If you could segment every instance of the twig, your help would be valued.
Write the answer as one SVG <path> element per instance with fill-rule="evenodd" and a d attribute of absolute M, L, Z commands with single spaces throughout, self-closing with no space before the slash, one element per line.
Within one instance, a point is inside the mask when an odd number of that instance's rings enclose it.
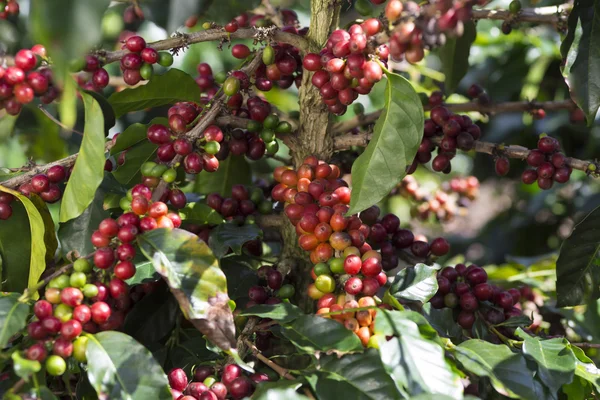
<path fill-rule="evenodd" d="M 289 380 L 296 380 L 291 374 L 289 374 L 288 370 L 280 366 L 261 354 L 261 352 L 256 348 L 254 344 L 247 339 L 245 339 L 244 342 L 252 352 L 256 358 L 257 358 L 276 372 L 282 377 Z"/>
<path fill-rule="evenodd" d="M 471 102 L 447 104 L 443 104 L 444 107 L 453 112 L 478 112 L 484 114 L 492 114 L 514 112 L 522 112 L 542 109 L 547 111 L 566 110 L 573 110 L 577 108 L 576 104 L 572 100 L 568 99 L 567 100 L 542 102 L 528 101 L 506 102 L 487 105 L 483 105 L 477 102 Z M 333 135 L 345 133 L 357 127 L 370 124 L 376 121 L 381 114 L 383 110 L 378 110 L 371 113 L 361 115 L 338 123 L 332 126 L 331 131 Z M 430 105 L 423 108 L 427 111 L 431 110 Z"/>
<path fill-rule="evenodd" d="M 600 343 L 569 343 L 573 346 L 575 346 L 584 349 L 600 349 Z"/>
<path fill-rule="evenodd" d="M 491 155 L 503 155 L 509 158 L 525 160 L 529 154 L 531 150 L 522 146 L 514 145 L 501 145 L 493 143 L 480 141 L 476 141 L 473 150 L 479 153 L 483 153 Z M 364 134 L 347 134 L 339 136 L 334 139 L 334 145 L 337 150 L 342 150 L 354 146 L 366 146 L 371 138 L 371 133 Z M 600 163 L 572 158 L 566 158 L 566 164 L 572 168 L 586 172 L 600 171 Z M 434 144 L 439 145 L 442 139 L 441 137 L 430 138 Z M 590 165 L 596 166 L 590 169 Z"/>
<path fill-rule="evenodd" d="M 277 28 L 241 28 L 231 34 L 227 32 L 222 28 L 215 28 L 191 33 L 178 35 L 178 36 L 148 44 L 148 46 L 158 50 L 166 50 L 184 47 L 194 43 L 222 40 L 235 39 L 255 39 L 259 40 L 265 37 L 271 37 L 273 40 L 289 44 L 304 52 L 308 49 L 308 41 L 302 36 L 282 31 Z M 126 50 L 110 51 L 102 50 L 98 50 L 94 53 L 103 58 L 106 64 L 120 60 L 124 55 L 130 52 Z"/>
<path fill-rule="evenodd" d="M 79 135 L 83 136 L 83 133 L 71 128 L 70 128 L 62 123 L 46 110 L 42 104 L 41 103 L 38 107 L 44 115 L 54 122 L 56 124 L 62 128 L 68 131 L 70 131 Z"/>
<path fill-rule="evenodd" d="M 17 188 L 21 185 L 30 181 L 33 176 L 47 172 L 51 167 L 58 165 L 68 168 L 74 165 L 78 155 L 78 153 L 76 153 L 67 157 L 44 165 L 33 167 L 27 172 L 15 177 L 2 182 L 0 184 L 5 187 L 13 189 Z M 110 150 L 113 146 L 112 140 L 106 142 L 105 151 Z"/>
<path fill-rule="evenodd" d="M 572 4 L 564 4 L 556 6 L 539 7 L 533 8 L 523 8 L 519 13 L 515 14 L 512 13 L 508 10 L 492 10 L 490 9 L 472 10 L 472 18 L 475 20 L 487 19 L 494 20 L 512 20 L 516 22 L 529 22 L 556 25 L 566 21 L 567 14 L 572 7 Z"/>

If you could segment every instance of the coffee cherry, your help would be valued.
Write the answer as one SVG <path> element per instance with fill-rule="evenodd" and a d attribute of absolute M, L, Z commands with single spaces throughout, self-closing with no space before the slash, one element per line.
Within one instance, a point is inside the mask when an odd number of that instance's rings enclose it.
<path fill-rule="evenodd" d="M 457 322 L 463 329 L 470 330 L 472 327 L 475 321 L 475 314 L 472 313 L 467 311 L 461 311 L 458 316 L 457 318 Z"/>
<path fill-rule="evenodd" d="M 188 384 L 188 379 L 184 370 L 180 368 L 176 368 L 169 372 L 168 377 L 169 384 L 174 390 L 184 391 Z"/>
<path fill-rule="evenodd" d="M 494 297 L 494 303 L 505 310 L 512 308 L 513 304 L 514 304 L 512 295 L 505 291 L 504 291 L 497 293 Z"/>
<path fill-rule="evenodd" d="M 433 255 L 437 256 L 441 256 L 445 255 L 449 252 L 450 248 L 450 246 L 447 240 L 443 238 L 437 238 L 432 241 L 432 242 L 430 246 L 430 250 Z"/>
<path fill-rule="evenodd" d="M 81 304 L 84 298 L 83 293 L 79 289 L 71 287 L 67 287 L 61 291 L 61 302 L 71 307 L 75 307 Z"/>
<path fill-rule="evenodd" d="M 504 176 L 509 172 L 510 164 L 508 158 L 504 157 L 498 157 L 495 162 L 495 168 L 496 174 L 500 176 Z"/>
<path fill-rule="evenodd" d="M 45 366 L 46 370 L 50 376 L 60 376 L 64 374 L 67 368 L 66 363 L 64 359 L 57 355 L 50 355 L 46 361 Z"/>
<path fill-rule="evenodd" d="M 559 145 L 557 140 L 553 138 L 546 136 L 541 138 L 540 138 L 537 145 L 538 149 L 543 153 L 548 153 L 546 154 L 552 153 L 558 150 Z"/>
<path fill-rule="evenodd" d="M 478 307 L 478 301 L 474 294 L 470 293 L 466 293 L 461 296 L 460 297 L 460 305 L 462 310 L 467 311 L 475 311 Z"/>
<path fill-rule="evenodd" d="M 247 378 L 243 376 L 237 378 L 230 384 L 229 389 L 229 393 L 233 399 L 240 399 L 244 398 L 248 396 L 252 393 L 253 389 L 252 382 Z"/>
<path fill-rule="evenodd" d="M 111 315 L 111 310 L 107 303 L 100 301 L 96 301 L 91 307 L 92 319 L 95 323 L 100 324 L 107 322 Z"/>

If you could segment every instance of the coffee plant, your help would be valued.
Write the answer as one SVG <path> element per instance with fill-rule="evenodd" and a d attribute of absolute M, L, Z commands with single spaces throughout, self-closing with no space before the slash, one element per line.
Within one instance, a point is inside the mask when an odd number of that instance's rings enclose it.
<path fill-rule="evenodd" d="M 147 0 L 0 0 L 0 393 L 2 399 L 169 400 L 282 399 L 597 399 L 600 395 L 600 258 L 597 112 L 600 102 L 600 0 L 549 1 L 503 0 L 296 0 L 151 1 Z"/>

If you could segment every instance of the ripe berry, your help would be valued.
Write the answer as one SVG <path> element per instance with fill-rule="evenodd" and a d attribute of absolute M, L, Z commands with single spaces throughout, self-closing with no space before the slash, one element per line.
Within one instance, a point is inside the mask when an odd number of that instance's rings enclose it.
<path fill-rule="evenodd" d="M 84 298 L 83 293 L 79 289 L 71 287 L 67 287 L 61 291 L 61 302 L 66 305 L 70 307 L 75 307 L 81 304 Z"/>
<path fill-rule="evenodd" d="M 539 139 L 537 146 L 540 151 L 547 154 L 552 153 L 558 150 L 559 145 L 557 140 L 553 138 L 546 136 Z"/>
<path fill-rule="evenodd" d="M 169 384 L 174 390 L 184 391 L 188 384 L 188 379 L 186 374 L 184 370 L 180 368 L 176 368 L 169 372 L 168 377 Z"/>
<path fill-rule="evenodd" d="M 458 316 L 457 319 L 458 324 L 464 329 L 468 329 L 467 330 L 471 329 L 475 321 L 475 314 L 465 311 L 461 311 Z"/>
<path fill-rule="evenodd" d="M 37 63 L 37 59 L 35 55 L 31 50 L 25 49 L 20 49 L 16 54 L 14 58 L 14 62 L 16 66 L 26 72 L 30 70 L 34 69 Z"/>
<path fill-rule="evenodd" d="M 437 238 L 432 241 L 432 242 L 430 246 L 430 250 L 433 255 L 438 256 L 442 256 L 448 253 L 450 249 L 450 246 L 447 240 L 443 238 Z"/>
<path fill-rule="evenodd" d="M 107 321 L 111 315 L 111 309 L 107 303 L 100 301 L 96 301 L 91 307 L 92 319 L 96 324 L 101 324 Z"/>
<path fill-rule="evenodd" d="M 230 386 L 233 381 L 239 377 L 240 377 L 242 372 L 240 367 L 234 364 L 229 364 L 224 367 L 221 378 L 221 382 L 226 386 Z"/>
<path fill-rule="evenodd" d="M 495 168 L 496 174 L 500 176 L 504 176 L 509 172 L 510 164 L 508 158 L 504 157 L 498 157 L 495 162 Z"/>

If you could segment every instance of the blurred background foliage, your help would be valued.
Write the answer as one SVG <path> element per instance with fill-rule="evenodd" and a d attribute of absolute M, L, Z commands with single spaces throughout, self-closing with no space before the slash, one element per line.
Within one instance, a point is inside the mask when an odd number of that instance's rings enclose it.
<path fill-rule="evenodd" d="M 456 157 L 451 175 L 442 175 L 420 167 L 415 175 L 421 186 L 433 189 L 453 177 L 475 175 L 481 184 L 479 197 L 470 204 L 467 213 L 448 223 L 411 220 L 412 201 L 402 196 L 391 196 L 380 205 L 383 209 L 397 213 L 403 224 L 416 226 L 416 231 L 430 235 L 445 235 L 452 241 L 455 258 L 441 261 L 449 264 L 463 260 L 489 266 L 488 272 L 493 280 L 502 281 L 505 286 L 528 284 L 538 288 L 546 299 L 554 297 L 555 261 L 562 242 L 580 219 L 600 204 L 599 183 L 576 170 L 568 183 L 545 191 L 521 183 L 520 176 L 526 163 L 512 159 L 510 173 L 501 179 L 495 175 L 493 159 L 488 155 L 464 153 Z M 508 35 L 501 34 L 500 21 L 483 20 L 477 23 L 477 35 L 469 56 L 469 70 L 447 102 L 467 102 L 466 90 L 474 82 L 485 88 L 493 102 L 528 100 L 549 101 L 566 99 L 570 94 L 559 69 L 561 59 L 559 48 L 562 36 L 551 27 L 522 24 Z M 102 21 L 99 48 L 118 49 L 119 34 L 124 30 L 135 30 L 149 42 L 166 38 L 175 32 L 190 32 L 183 24 L 190 15 L 199 15 L 199 22 L 193 30 L 200 29 L 203 21 L 224 23 L 240 12 L 260 2 L 253 0 L 142 0 L 140 4 L 146 17 L 145 21 L 126 24 L 123 20 L 124 3 L 112 2 Z M 535 147 L 539 134 L 546 133 L 559 139 L 564 152 L 569 156 L 584 159 L 596 159 L 600 142 L 600 128 L 597 123 L 589 129 L 584 123 L 570 123 L 570 114 L 567 110 L 547 113 L 546 119 L 535 120 L 527 113 L 504 113 L 492 116 L 469 113 L 471 117 L 480 123 L 485 141 Z M 55 160 L 77 151 L 82 137 L 56 125 L 34 105 L 28 105 L 18 118 L 3 116 L 0 120 L 0 166 L 17 169 L 29 162 L 43 163 Z M 174 66 L 196 77 L 196 66 L 201 62 L 208 62 L 215 72 L 232 70 L 238 63 L 225 48 L 220 50 L 217 43 L 207 42 L 194 45 L 176 55 Z M 33 45 L 28 26 L 37 22 L 28 18 L 36 0 L 20 0 L 21 14 L 17 21 L 0 20 L 0 54 L 14 54 L 15 50 Z M 428 94 L 443 87 L 440 58 L 432 52 L 418 65 L 398 64 L 400 71 L 411 79 L 417 89 Z M 592 341 L 600 340 L 600 330 L 595 322 L 600 320 L 599 303 L 573 310 L 559 310 L 572 321 L 573 333 Z M 230 183 L 249 183 L 247 160 L 241 159 L 231 168 L 221 168 L 210 183 L 204 174 L 186 190 L 204 193 L 223 181 L 224 173 Z M 286 91 L 274 90 L 264 95 L 281 110 L 292 114 L 298 111 L 297 90 L 293 87 Z M 154 118 L 166 115 L 167 107 L 128 114 L 118 120 L 110 136 L 137 122 L 147 123 Z M 309 0 L 271 0 L 274 5 L 292 8 L 297 11 L 302 25 L 308 25 L 310 16 Z M 382 108 L 384 83 L 379 83 L 369 96 L 361 96 L 360 101 L 368 112 Z M 278 162 L 271 159 L 250 163 L 254 177 L 267 177 Z M 361 16 L 347 3 L 343 1 L 342 26 Z M 522 1 L 524 7 L 559 5 L 561 1 Z M 65 10 L 76 0 L 53 0 L 53 6 Z M 485 8 L 507 8 L 510 0 L 495 0 Z M 83 112 L 80 103 L 75 130 L 82 130 Z M 550 302 L 546 307 L 549 315 L 558 315 Z M 116 63 L 108 67 L 111 75 L 119 73 Z M 56 105 L 45 106 L 49 113 L 57 115 Z M 86 18 L 66 13 L 64 23 L 69 24 L 69 18 Z M 354 117 L 350 109 L 341 119 Z M 50 206 L 55 217 L 59 204 Z M 286 156 L 287 149 L 282 144 L 280 155 Z M 108 97 L 114 88 L 104 91 Z"/>

